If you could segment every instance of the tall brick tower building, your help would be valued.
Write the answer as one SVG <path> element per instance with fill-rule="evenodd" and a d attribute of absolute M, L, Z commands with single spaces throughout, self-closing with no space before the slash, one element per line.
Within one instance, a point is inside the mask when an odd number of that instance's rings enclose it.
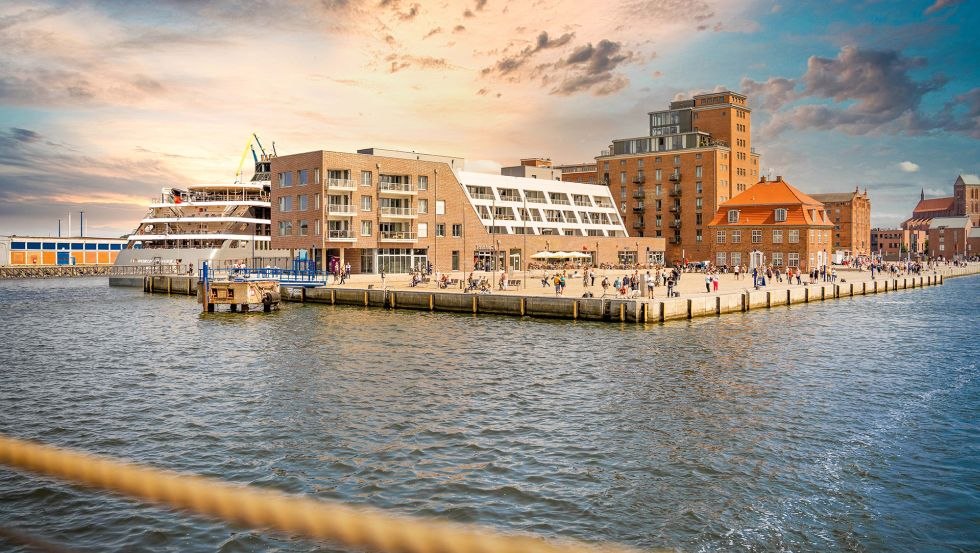
<path fill-rule="evenodd" d="M 711 248 L 707 236 L 707 226 L 719 205 L 746 190 L 759 180 L 759 156 L 751 147 L 751 113 L 746 96 L 732 91 L 698 95 L 691 99 L 671 102 L 668 110 L 649 112 L 647 134 L 638 138 L 614 139 L 609 149 L 596 158 L 598 178 L 609 185 L 628 230 L 632 235 L 665 237 L 667 242 L 666 258 L 669 263 L 710 260 Z"/>

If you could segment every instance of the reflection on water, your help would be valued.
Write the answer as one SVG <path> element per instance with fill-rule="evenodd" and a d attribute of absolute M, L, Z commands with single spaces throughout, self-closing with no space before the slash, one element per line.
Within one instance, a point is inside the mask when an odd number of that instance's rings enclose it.
<path fill-rule="evenodd" d="M 0 352 L 0 431 L 225 479 L 421 515 L 432 515 L 539 533 L 689 550 L 974 550 L 980 547 L 977 452 L 978 277 L 948 280 L 942 287 L 662 325 L 550 321 L 290 304 L 277 314 L 201 314 L 192 298 L 147 296 L 138 290 L 109 288 L 103 279 L 0 282 L 0 307 L 8 340 Z M 316 550 L 323 545 L 250 532 L 0 469 L 0 523 L 93 550 Z"/>

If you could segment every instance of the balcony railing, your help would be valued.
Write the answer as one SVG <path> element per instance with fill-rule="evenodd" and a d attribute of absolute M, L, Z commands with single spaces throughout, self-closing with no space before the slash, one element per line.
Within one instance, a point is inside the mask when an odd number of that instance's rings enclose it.
<path fill-rule="evenodd" d="M 670 227 L 675 228 L 680 228 L 681 226 L 681 221 L 679 220 L 675 220 L 670 223 Z"/>
<path fill-rule="evenodd" d="M 645 192 L 641 190 L 636 190 L 638 191 L 634 191 L 632 197 L 637 199 L 641 199 L 645 197 Z"/>
<path fill-rule="evenodd" d="M 681 180 L 681 175 L 678 171 L 677 173 L 673 173 L 668 176 L 669 181 L 678 182 Z"/>
<path fill-rule="evenodd" d="M 551 203 L 553 204 L 566 205 L 571 205 L 570 201 L 569 200 L 561 198 L 551 198 Z"/>
<path fill-rule="evenodd" d="M 547 203 L 546 197 L 540 196 L 535 196 L 528 195 L 525 200 L 529 203 L 534 203 L 543 204 Z"/>
<path fill-rule="evenodd" d="M 417 238 L 417 232 L 413 231 L 380 231 L 379 236 L 380 240 L 389 241 L 415 241 Z"/>
<path fill-rule="evenodd" d="M 501 195 L 501 198 L 500 196 L 501 201 L 516 202 L 523 202 L 522 198 L 518 195 Z"/>
<path fill-rule="evenodd" d="M 545 219 L 549 222 L 564 222 L 564 220 L 559 216 L 549 216 Z"/>
<path fill-rule="evenodd" d="M 415 194 L 416 190 L 413 184 L 409 183 L 387 182 L 383 181 L 379 183 L 378 188 L 380 192 L 399 193 Z"/>
<path fill-rule="evenodd" d="M 643 221 L 634 221 L 632 227 L 635 229 L 642 229 L 644 226 Z"/>
<path fill-rule="evenodd" d="M 352 230 L 328 230 L 327 237 L 330 240 L 356 240 L 356 236 Z"/>
<path fill-rule="evenodd" d="M 681 211 L 681 207 L 678 205 L 674 205 L 669 208 L 669 211 L 673 212 L 678 213 Z"/>
<path fill-rule="evenodd" d="M 670 193 L 672 195 L 681 195 L 682 191 L 681 187 L 677 186 L 671 188 Z"/>
<path fill-rule="evenodd" d="M 380 216 L 397 217 L 417 217 L 417 211 L 415 208 L 407 207 L 396 207 L 382 206 L 380 209 Z"/>
<path fill-rule="evenodd" d="M 492 195 L 494 194 L 476 193 L 470 193 L 470 196 L 474 199 L 490 200 L 494 200 L 496 198 Z"/>
<path fill-rule="evenodd" d="M 327 208 L 328 214 L 333 215 L 354 215 L 356 212 L 356 208 L 351 204 L 328 204 Z"/>
<path fill-rule="evenodd" d="M 668 242 L 673 245 L 677 245 L 681 243 L 681 239 L 680 238 L 675 236 L 670 236 Z"/>
<path fill-rule="evenodd" d="M 592 204 L 587 201 L 577 200 L 573 204 L 577 206 L 588 207 L 592 207 Z"/>
<path fill-rule="evenodd" d="M 354 190 L 357 188 L 357 184 L 353 180 L 347 179 L 342 179 L 328 178 L 326 184 L 329 189 L 348 190 Z"/>
<path fill-rule="evenodd" d="M 635 184 L 641 184 L 645 183 L 645 176 L 643 175 L 637 175 L 637 176 L 633 178 L 632 182 Z"/>
<path fill-rule="evenodd" d="M 640 203 L 633 207 L 633 211 L 636 212 L 642 212 L 646 209 L 645 208 L 644 204 Z"/>

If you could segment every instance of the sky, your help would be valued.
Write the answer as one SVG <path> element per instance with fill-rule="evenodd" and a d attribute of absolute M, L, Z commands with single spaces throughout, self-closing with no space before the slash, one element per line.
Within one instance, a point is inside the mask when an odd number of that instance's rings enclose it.
<path fill-rule="evenodd" d="M 869 190 L 873 226 L 893 227 L 909 216 L 923 188 L 927 197 L 950 195 L 958 173 L 980 173 L 980 78 L 977 60 L 980 7 L 976 1 L 788 0 L 452 1 L 395 0 L 233 1 L 157 0 L 153 2 L 6 0 L 0 4 L 0 184 L 0 234 L 57 235 L 59 218 L 66 232 L 69 212 L 77 235 L 78 211 L 85 211 L 89 235 L 118 236 L 132 231 L 161 187 L 203 182 L 233 182 L 242 150 L 253 132 L 281 154 L 379 147 L 465 157 L 470 170 L 494 172 L 525 157 L 548 157 L 558 164 L 590 161 L 614 140 L 647 133 L 647 113 L 698 93 L 730 88 L 748 95 L 752 114 L 752 140 L 766 172 L 769 168 L 806 193 Z"/>

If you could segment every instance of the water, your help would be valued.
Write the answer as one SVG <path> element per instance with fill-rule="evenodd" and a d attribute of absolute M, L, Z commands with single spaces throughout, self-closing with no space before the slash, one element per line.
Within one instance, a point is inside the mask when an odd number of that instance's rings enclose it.
<path fill-rule="evenodd" d="M 653 326 L 537 320 L 290 304 L 278 313 L 201 315 L 194 300 L 108 287 L 105 279 L 0 282 L 0 308 L 5 338 L 0 350 L 0 432 L 249 484 L 422 515 L 538 533 L 693 551 L 980 551 L 980 389 L 977 361 L 980 356 L 980 277 L 950 279 L 940 287 Z M 204 551 L 332 551 L 327 544 L 247 531 L 0 468 L 0 523 L 85 550 Z"/>

